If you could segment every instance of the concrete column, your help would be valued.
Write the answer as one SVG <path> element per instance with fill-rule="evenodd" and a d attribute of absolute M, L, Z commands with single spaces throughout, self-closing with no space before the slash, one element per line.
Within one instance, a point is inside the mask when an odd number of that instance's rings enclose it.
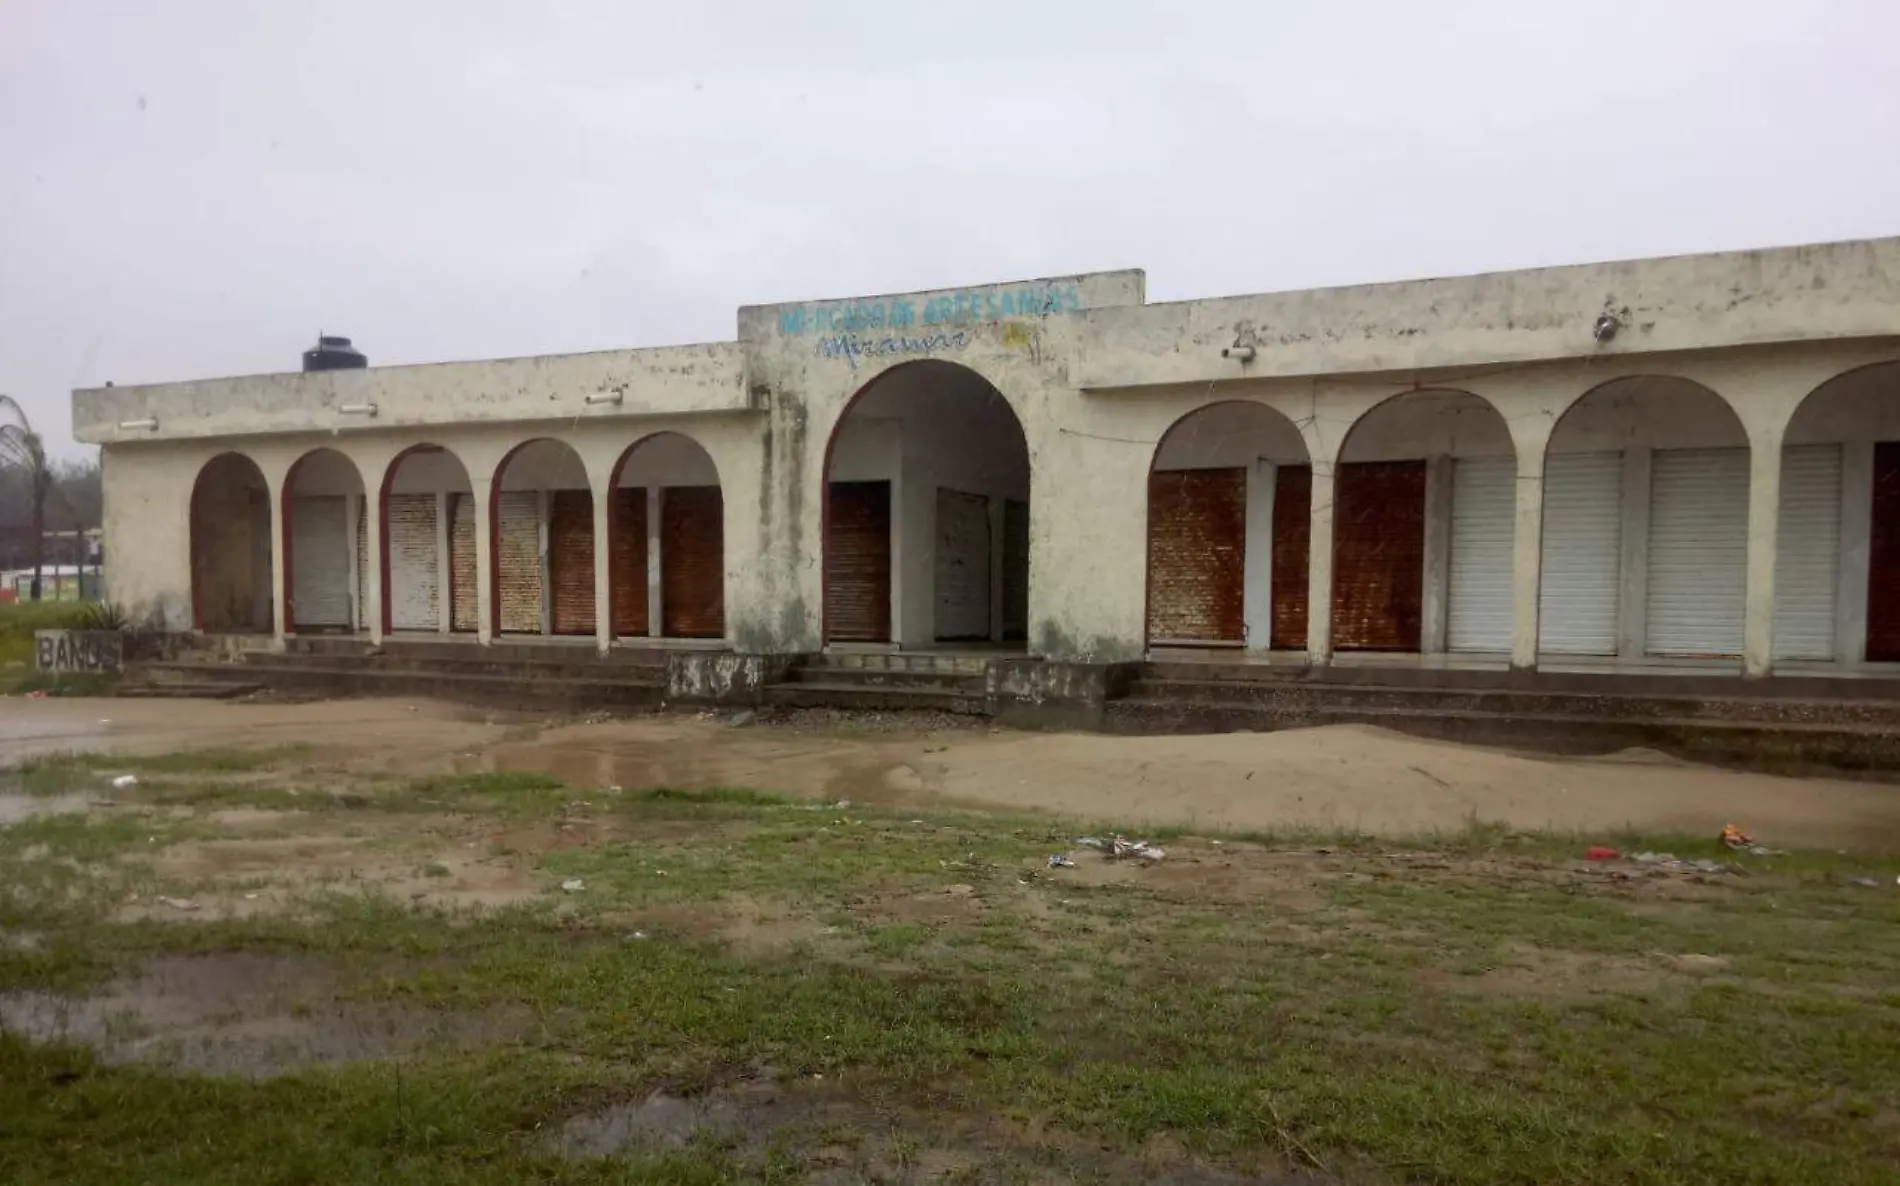
<path fill-rule="evenodd" d="M 453 627 L 452 598 L 453 570 L 450 541 L 452 532 L 452 517 L 454 510 L 454 494 L 440 490 L 436 495 L 436 550 L 438 573 L 438 633 L 451 634 Z"/>
<path fill-rule="evenodd" d="M 1772 668 L 1774 589 L 1778 541 L 1782 455 L 1782 432 L 1779 428 L 1761 433 L 1751 441 L 1746 592 L 1744 629 L 1743 674 L 1748 677 L 1765 677 Z"/>
<path fill-rule="evenodd" d="M 1651 472 L 1651 450 L 1645 446 L 1632 446 L 1623 454 L 1622 521 L 1619 608 L 1618 657 L 1626 659 L 1640 659 L 1646 652 L 1647 621 L 1646 611 Z"/>
<path fill-rule="evenodd" d="M 647 555 L 648 637 L 653 638 L 663 637 L 662 617 L 663 609 L 663 558 L 661 552 L 661 518 L 664 503 L 663 488 L 658 483 L 646 487 L 647 507 Z"/>
<path fill-rule="evenodd" d="M 281 489 L 270 489 L 267 484 L 267 499 L 269 504 L 270 576 L 272 613 L 271 626 L 275 649 L 283 649 L 288 626 L 289 604 L 287 581 L 287 556 L 292 542 L 286 526 L 285 499 Z"/>
<path fill-rule="evenodd" d="M 1449 579 L 1453 477 L 1453 459 L 1445 454 L 1426 459 L 1424 548 L 1420 651 L 1423 655 L 1447 652 Z"/>
<path fill-rule="evenodd" d="M 1270 460 L 1258 459 L 1247 470 L 1244 546 L 1244 589 L 1243 598 L 1246 648 L 1251 651 L 1265 652 L 1270 648 L 1272 621 L 1272 559 L 1274 503 L 1277 475 L 1277 466 Z"/>
<path fill-rule="evenodd" d="M 1332 613 L 1333 525 L 1336 482 L 1333 462 L 1315 459 L 1312 465 L 1312 475 L 1309 550 L 1308 629 L 1307 647 L 1308 662 L 1313 665 L 1329 665 L 1332 655 L 1331 617 Z"/>
<path fill-rule="evenodd" d="M 613 637 L 611 596 L 612 510 L 612 487 L 597 487 L 592 492 L 594 579 L 594 591 L 596 607 L 596 641 L 598 651 L 604 655 L 609 651 Z"/>
<path fill-rule="evenodd" d="M 376 494 L 366 494 L 363 509 L 365 520 L 366 557 L 369 567 L 363 583 L 366 603 L 365 612 L 372 645 L 381 646 L 385 636 L 384 610 L 385 552 L 383 540 L 385 530 L 383 497 L 380 488 Z"/>
<path fill-rule="evenodd" d="M 1540 605 L 1545 443 L 1519 447 L 1516 463 L 1513 544 L 1513 622 L 1511 665 L 1514 669 L 1535 670 L 1540 634 Z"/>
<path fill-rule="evenodd" d="M 1839 527 L 1840 565 L 1838 574 L 1835 658 L 1839 663 L 1854 667 L 1865 662 L 1869 587 L 1874 445 L 1869 439 L 1843 443 L 1840 522 Z"/>
<path fill-rule="evenodd" d="M 365 627 L 367 609 L 358 594 L 362 586 L 357 545 L 357 533 L 359 518 L 364 512 L 364 497 L 354 494 L 345 494 L 346 518 L 346 570 L 348 585 L 348 594 L 351 610 L 351 629 L 360 633 Z"/>
<path fill-rule="evenodd" d="M 472 478 L 471 497 L 473 501 L 478 615 L 478 641 L 485 646 L 494 642 L 497 623 L 496 585 L 495 581 L 496 563 L 492 498 L 493 478 Z"/>

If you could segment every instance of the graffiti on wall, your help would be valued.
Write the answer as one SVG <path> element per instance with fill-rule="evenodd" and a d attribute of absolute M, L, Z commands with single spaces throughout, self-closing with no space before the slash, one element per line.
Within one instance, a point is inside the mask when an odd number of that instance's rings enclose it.
<path fill-rule="evenodd" d="M 847 359 L 854 369 L 862 358 L 878 358 L 901 355 L 930 353 L 959 349 L 967 345 L 970 339 L 968 332 L 960 330 L 952 333 L 940 333 L 924 336 L 902 336 L 864 337 L 857 334 L 839 334 L 820 338 L 814 350 L 821 357 Z"/>
<path fill-rule="evenodd" d="M 115 631 L 57 630 L 40 630 L 35 635 L 35 654 L 38 671 L 49 673 L 94 673 L 119 671 L 123 663 L 123 636 Z"/>
<path fill-rule="evenodd" d="M 778 313 L 778 331 L 785 336 L 862 334 L 877 331 L 925 330 L 935 334 L 948 332 L 948 328 L 1021 317 L 1043 317 L 1081 310 L 1079 286 L 1073 283 L 1037 284 L 1032 283 L 959 290 L 920 298 L 897 298 L 847 301 L 828 304 L 785 306 Z"/>

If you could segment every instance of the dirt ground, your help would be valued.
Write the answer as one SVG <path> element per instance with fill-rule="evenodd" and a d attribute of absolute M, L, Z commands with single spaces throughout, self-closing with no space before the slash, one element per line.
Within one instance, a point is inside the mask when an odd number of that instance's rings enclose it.
<path fill-rule="evenodd" d="M 950 802 L 1052 811 L 1084 821 L 1183 825 L 1208 830 L 1348 829 L 1388 836 L 1456 829 L 1475 821 L 1585 833 L 1630 830 L 1708 835 L 1733 820 L 1770 842 L 1864 850 L 1900 848 L 1900 798 L 1891 786 L 1720 771 L 1638 751 L 1592 759 L 1556 758 L 1422 740 L 1359 725 L 1252 735 L 1138 737 L 1019 733 L 965 727 L 931 732 L 729 724 L 721 717 L 662 716 L 577 722 L 422 701 L 346 700 L 299 704 L 13 699 L 0 703 L 0 765 L 36 754 L 82 750 L 150 753 L 181 748 L 305 744 L 358 772 L 416 773 L 491 770 L 549 771 L 581 787 L 756 787 L 786 793 L 879 803 Z"/>

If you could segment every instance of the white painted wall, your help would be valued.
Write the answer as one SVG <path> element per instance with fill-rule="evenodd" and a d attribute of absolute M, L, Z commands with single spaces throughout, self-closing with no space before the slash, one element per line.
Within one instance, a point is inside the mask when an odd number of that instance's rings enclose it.
<path fill-rule="evenodd" d="M 1145 476 L 1165 429 L 1195 407 L 1251 399 L 1284 413 L 1316 465 L 1314 605 L 1329 599 L 1330 472 L 1354 423 L 1395 393 L 1455 386 L 1487 401 L 1502 415 L 1504 437 L 1482 417 L 1381 415 L 1352 436 L 1352 458 L 1517 452 L 1519 465 L 1513 661 L 1534 659 L 1538 529 L 1544 452 L 1747 443 L 1776 457 L 1783 441 L 1840 431 L 1842 411 L 1789 420 L 1805 395 L 1835 375 L 1900 356 L 1892 310 L 1900 303 L 1900 239 L 1881 242 L 1612 265 L 1405 285 L 1147 306 L 1129 278 L 1082 278 L 1077 311 L 974 323 L 917 349 L 979 372 L 1010 401 L 1035 462 L 1030 625 L 1032 649 L 1065 657 L 1123 660 L 1140 654 L 1144 611 Z M 76 394 L 75 420 L 83 439 L 106 441 L 108 581 L 114 595 L 177 623 L 190 592 L 184 510 L 198 465 L 225 447 L 252 455 L 277 493 L 291 461 L 318 445 L 347 454 L 372 489 L 395 454 L 422 439 L 449 444 L 466 464 L 466 477 L 404 471 L 396 488 L 473 489 L 483 517 L 496 463 L 519 441 L 547 435 L 572 444 L 596 490 L 630 441 L 652 431 L 680 431 L 700 440 L 719 469 L 726 505 L 730 641 L 744 650 L 808 650 L 817 646 L 824 449 L 851 396 L 896 359 L 826 353 L 818 336 L 781 330 L 777 309 L 744 311 L 739 341 L 698 355 L 630 352 L 627 402 L 602 409 L 583 403 L 605 361 L 542 366 L 535 360 L 441 368 L 377 368 L 353 378 L 278 376 Z M 1774 583 L 1774 465 L 1751 485 L 1748 664 L 1764 671 Z M 331 405 L 352 384 L 373 385 L 392 413 L 342 422 Z M 1587 333 L 1607 294 L 1631 306 L 1631 326 L 1606 348 Z M 1260 342 L 1261 358 L 1246 366 L 1219 358 L 1219 348 L 1249 334 Z M 1625 409 L 1600 397 L 1569 418 L 1570 405 L 1597 388 L 1633 397 Z M 490 562 L 486 521 L 477 532 L 483 591 Z M 1719 397 L 1734 419 L 1702 415 L 1692 405 Z M 159 415 L 159 431 L 116 426 L 147 411 Z M 1329 653 L 1324 614 L 1313 614 L 1315 654 Z M 1739 283 L 1755 294 L 1747 303 L 1709 297 Z M 1716 396 L 1677 395 L 1690 389 L 1643 376 L 1690 381 Z M 1641 398 L 1644 386 L 1672 388 L 1660 402 Z M 903 558 L 905 571 L 930 572 L 920 556 Z M 668 377 L 667 366 L 690 367 L 695 377 Z M 1844 521 L 1842 554 L 1857 550 Z"/>

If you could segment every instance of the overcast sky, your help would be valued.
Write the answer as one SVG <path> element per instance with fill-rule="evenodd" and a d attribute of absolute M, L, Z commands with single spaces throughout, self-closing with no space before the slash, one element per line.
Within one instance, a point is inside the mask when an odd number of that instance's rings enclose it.
<path fill-rule="evenodd" d="M 0 382 L 69 455 L 69 389 L 294 368 L 319 330 L 350 335 L 379 364 L 728 339 L 736 306 L 1141 266 L 1156 300 L 1900 233 L 1900 7 L 1891 0 L 1306 0 L 1110 0 L 538 1 L 0 0 Z"/>

